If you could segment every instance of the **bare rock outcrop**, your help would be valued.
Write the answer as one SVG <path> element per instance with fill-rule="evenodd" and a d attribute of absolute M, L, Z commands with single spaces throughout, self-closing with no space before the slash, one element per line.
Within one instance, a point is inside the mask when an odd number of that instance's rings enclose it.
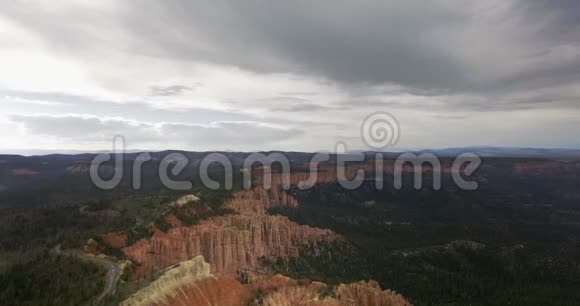
<path fill-rule="evenodd" d="M 336 291 L 337 298 L 341 305 L 379 306 L 392 306 L 409 305 L 411 304 L 400 295 L 390 290 L 382 290 L 376 281 L 371 281 L 367 282 L 361 281 L 360 282 L 349 284 L 343 284 L 339 285 Z"/>
<path fill-rule="evenodd" d="M 122 306 L 141 306 L 166 305 L 171 299 L 180 294 L 181 288 L 193 284 L 197 281 L 213 277 L 210 273 L 210 265 L 204 261 L 203 257 L 199 256 L 190 260 L 183 262 L 178 265 L 167 270 L 156 280 L 121 303 Z"/>
<path fill-rule="evenodd" d="M 199 197 L 196 197 L 198 196 L 192 194 L 188 194 L 181 197 L 172 203 L 171 202 L 170 206 L 175 207 L 182 207 L 189 203 L 195 202 L 199 201 Z"/>
<path fill-rule="evenodd" d="M 278 186 L 274 185 L 274 188 L 266 189 L 262 186 L 258 186 L 252 189 L 235 193 L 232 198 L 225 203 L 225 206 L 234 210 L 241 214 L 248 215 L 264 215 L 268 209 L 276 207 L 298 207 L 298 201 L 284 191 Z"/>
<path fill-rule="evenodd" d="M 158 306 L 210 306 L 215 306 L 219 305 L 228 306 L 245 306 L 247 301 L 252 297 L 253 291 L 240 283 L 232 277 L 225 276 L 207 278 L 188 284 L 179 289 L 177 294 L 169 297 L 164 304 L 158 304 Z"/>
<path fill-rule="evenodd" d="M 199 256 L 168 269 L 156 280 L 121 303 L 122 306 L 212 306 L 217 305 L 240 306 L 246 305 L 265 306 L 398 306 L 411 305 L 403 297 L 389 290 L 383 291 L 376 282 L 372 281 L 349 284 L 342 284 L 332 291 L 323 283 L 304 280 L 295 280 L 282 275 L 261 278 L 251 283 L 244 285 L 232 277 L 223 275 L 217 277 L 211 274 L 209 265 Z"/>
<path fill-rule="evenodd" d="M 265 209 L 277 206 L 290 206 L 297 205 L 297 201 L 282 191 L 266 190 L 259 188 L 254 189 L 237 193 L 224 205 L 235 210 L 240 214 L 229 215 L 211 218 L 192 226 L 179 226 L 164 232 L 156 230 L 151 238 L 141 240 L 122 249 L 124 255 L 140 263 L 135 271 L 134 277 L 139 278 L 192 258 L 201 255 L 211 264 L 212 270 L 216 273 L 234 274 L 238 269 L 249 269 L 257 267 L 259 258 L 265 256 L 285 257 L 298 256 L 298 246 L 337 239 L 337 235 L 331 231 L 297 224 L 282 216 L 272 216 L 265 214 Z"/>
<path fill-rule="evenodd" d="M 408 301 L 398 294 L 389 290 L 381 290 L 380 286 L 374 281 L 366 282 L 362 281 L 357 283 L 339 285 L 337 289 L 333 291 L 331 295 L 321 296 L 321 289 L 327 289 L 325 284 L 313 283 L 307 285 L 289 286 L 282 287 L 266 295 L 260 303 L 255 303 L 255 305 L 272 306 L 369 306 L 404 306 L 411 305 Z"/>

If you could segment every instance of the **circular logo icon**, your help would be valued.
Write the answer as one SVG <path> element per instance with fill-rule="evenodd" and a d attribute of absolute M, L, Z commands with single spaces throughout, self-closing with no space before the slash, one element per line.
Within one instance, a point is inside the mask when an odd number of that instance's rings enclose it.
<path fill-rule="evenodd" d="M 361 126 L 361 136 L 366 145 L 374 149 L 384 149 L 397 143 L 400 135 L 400 127 L 398 122 L 394 116 L 386 112 L 376 112 L 367 116 L 364 120 Z"/>

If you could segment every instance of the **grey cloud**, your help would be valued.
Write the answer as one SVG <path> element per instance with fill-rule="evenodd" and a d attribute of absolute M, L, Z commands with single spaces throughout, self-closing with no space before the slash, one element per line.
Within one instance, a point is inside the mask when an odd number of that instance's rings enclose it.
<path fill-rule="evenodd" d="M 300 136 L 304 132 L 293 129 L 285 129 L 274 127 L 259 123 L 253 122 L 218 122 L 208 126 L 180 124 L 164 124 L 162 128 L 162 133 L 170 138 L 181 139 L 189 141 L 193 143 L 210 144 L 225 147 L 231 146 L 256 147 L 260 147 L 265 144 L 278 142 Z"/>
<path fill-rule="evenodd" d="M 289 96 L 285 95 L 287 96 L 281 96 L 265 98 L 258 100 L 257 102 L 261 103 L 276 104 L 310 104 L 312 100 L 310 100 L 303 98 L 293 96 Z"/>
<path fill-rule="evenodd" d="M 274 112 L 287 112 L 291 113 L 300 112 L 313 112 L 334 109 L 334 108 L 329 107 L 316 104 L 312 103 L 303 103 L 299 104 L 293 104 L 271 107 L 270 110 Z"/>
<path fill-rule="evenodd" d="M 542 29 L 545 39 L 552 40 L 556 40 L 574 38 L 578 39 L 578 27 L 580 19 L 580 2 L 576 0 L 520 0 L 517 4 L 517 9 L 525 11 L 530 17 L 540 21 L 549 18 L 549 23 Z"/>
<path fill-rule="evenodd" d="M 277 97 L 274 97 L 262 99 L 254 102 L 261 103 L 268 106 L 268 110 L 275 112 L 287 113 L 304 112 L 313 112 L 326 110 L 335 109 L 335 107 L 327 106 L 315 103 L 308 99 L 292 96 L 281 96 Z"/>
<path fill-rule="evenodd" d="M 433 117 L 437 119 L 446 120 L 460 120 L 464 119 L 469 118 L 468 116 L 460 115 L 434 115 Z"/>
<path fill-rule="evenodd" d="M 194 89 L 193 88 L 189 86 L 179 85 L 173 85 L 171 86 L 152 86 L 151 89 L 151 95 L 154 96 L 177 96 L 181 94 L 186 91 L 191 91 Z"/>
<path fill-rule="evenodd" d="M 196 108 L 180 109 L 165 109 L 155 108 L 145 100 L 141 101 L 111 101 L 85 96 L 76 95 L 59 92 L 44 92 L 13 90 L 0 90 L 0 97 L 5 96 L 13 97 L 20 99 L 13 103 L 12 109 L 18 114 L 30 109 L 23 105 L 21 101 L 30 101 L 30 104 L 35 103 L 35 112 L 45 113 L 86 113 L 101 117 L 117 117 L 132 118 L 138 121 L 158 121 L 160 117 L 167 121 L 188 122 L 193 122 L 204 124 L 216 121 L 229 121 L 238 120 L 253 121 L 255 118 L 242 114 Z"/>
<path fill-rule="evenodd" d="M 116 7 L 95 14 L 80 7 L 69 10 L 44 10 L 30 7 L 22 2 L 12 2 L 4 5 L 2 13 L 41 34 L 51 43 L 70 52 L 89 52 L 107 47 L 140 55 L 187 61 L 205 61 L 267 73 L 278 72 L 319 76 L 337 81 L 350 90 L 367 89 L 366 85 L 397 84 L 408 93 L 438 97 L 458 95 L 465 101 L 456 98 L 448 99 L 447 109 L 458 107 L 476 110 L 522 108 L 521 104 L 501 98 L 516 92 L 545 87 L 562 81 L 577 82 L 580 77 L 580 61 L 574 62 L 550 53 L 554 48 L 564 46 L 578 57 L 580 3 L 575 0 L 508 0 L 480 9 L 481 1 L 467 0 L 459 4 L 446 0 L 424 1 L 415 0 L 334 2 L 330 3 L 304 0 L 267 2 L 267 6 L 261 1 L 235 1 L 145 0 L 136 5 L 129 2 L 115 2 Z M 491 39 L 488 46 L 484 38 L 502 36 L 506 26 L 521 41 Z M 177 95 L 185 89 L 177 87 L 152 91 L 154 95 Z M 524 69 L 502 70 L 506 64 L 523 60 Z M 481 26 L 483 32 L 465 36 L 465 30 Z M 518 44 L 512 54 L 503 42 Z M 545 107 L 562 104 L 555 96 Z M 503 56 L 498 59 L 488 55 L 488 49 Z M 307 109 L 302 104 L 279 109 Z M 490 19 L 481 18 L 480 12 L 491 15 Z"/>
<path fill-rule="evenodd" d="M 285 96 L 305 96 L 309 97 L 318 95 L 318 93 L 313 91 L 288 91 L 286 92 L 281 92 L 278 94 Z"/>
<path fill-rule="evenodd" d="M 143 37 L 143 43 L 158 56 L 166 56 L 192 60 L 203 59 L 264 72 L 283 72 L 292 71 L 299 74 L 310 74 L 323 75 L 342 82 L 398 83 L 412 87 L 435 88 L 464 87 L 468 71 L 448 54 L 444 53 L 419 37 L 435 27 L 442 28 L 461 25 L 466 16 L 445 10 L 436 5 L 413 1 L 401 1 L 386 3 L 378 1 L 348 2 L 334 2 L 331 7 L 325 3 L 308 1 L 270 2 L 266 11 L 260 1 L 220 1 L 210 4 L 188 1 L 144 1 L 139 12 L 130 7 L 123 11 L 129 29 L 136 32 L 150 34 Z"/>
<path fill-rule="evenodd" d="M 231 121 L 216 122 L 206 125 L 171 123 L 161 123 L 157 124 L 127 120 L 120 118 L 104 118 L 76 115 L 51 116 L 43 115 L 12 115 L 12 121 L 24 124 L 28 132 L 37 135 L 52 136 L 81 143 L 102 142 L 106 143 L 112 140 L 114 136 L 119 135 L 124 136 L 127 142 L 135 145 L 140 148 L 163 145 L 165 148 L 173 146 L 185 148 L 256 149 L 298 136 L 302 134 L 300 130 L 278 127 L 259 122 Z"/>
<path fill-rule="evenodd" d="M 60 138 L 82 142 L 108 141 L 117 135 L 122 135 L 136 142 L 154 140 L 158 134 L 152 125 L 138 122 L 112 118 L 106 119 L 92 116 L 70 115 L 57 116 L 39 115 L 14 115 L 10 118 L 15 122 L 23 124 L 27 132 L 36 135 L 54 136 Z"/>
<path fill-rule="evenodd" d="M 82 103 L 103 103 L 107 101 L 97 99 L 89 97 L 82 96 L 65 93 L 55 92 L 39 92 L 16 90 L 2 89 L 0 91 L 0 95 L 10 97 L 14 97 L 27 100 L 36 101 L 45 101 L 59 103 L 69 105 L 77 104 Z"/>

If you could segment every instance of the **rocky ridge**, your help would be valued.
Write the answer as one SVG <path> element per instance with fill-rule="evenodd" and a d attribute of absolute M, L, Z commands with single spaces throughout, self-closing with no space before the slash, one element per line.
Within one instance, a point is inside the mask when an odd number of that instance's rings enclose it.
<path fill-rule="evenodd" d="M 388 290 L 382 291 L 377 283 L 373 281 L 339 285 L 336 289 L 329 289 L 324 283 L 296 280 L 280 275 L 257 279 L 248 284 L 244 285 L 232 277 L 226 276 L 215 277 L 209 273 L 208 266 L 200 256 L 169 269 L 157 280 L 147 287 L 138 292 L 123 302 L 122 306 L 159 306 L 163 305 L 186 306 L 190 305 L 203 306 L 219 305 L 240 306 L 246 305 L 265 306 L 292 306 L 296 305 L 327 306 L 401 306 L 411 305 L 404 298 L 397 294 Z"/>
<path fill-rule="evenodd" d="M 266 190 L 262 188 L 257 188 L 236 193 L 232 199 L 225 203 L 225 207 L 234 209 L 237 214 L 214 217 L 192 226 L 180 226 L 174 227 L 165 232 L 152 227 L 153 235 L 148 239 L 142 239 L 131 245 L 121 249 L 125 256 L 139 263 L 134 274 L 134 278 L 140 278 L 178 263 L 200 255 L 209 262 L 214 273 L 234 274 L 237 270 L 256 268 L 260 257 L 267 256 L 281 257 L 298 256 L 298 246 L 333 240 L 339 237 L 331 231 L 297 224 L 282 216 L 272 216 L 265 214 L 268 208 L 280 206 L 294 206 L 298 205 L 296 200 L 279 189 Z M 172 220 L 172 224 L 178 223 Z"/>
<path fill-rule="evenodd" d="M 190 260 L 185 261 L 174 267 L 167 270 L 156 280 L 121 303 L 121 306 L 134 306 L 161 305 L 165 304 L 172 298 L 179 294 L 179 288 L 194 283 L 195 281 L 211 277 L 209 264 L 204 261 L 203 257 L 199 256 Z"/>

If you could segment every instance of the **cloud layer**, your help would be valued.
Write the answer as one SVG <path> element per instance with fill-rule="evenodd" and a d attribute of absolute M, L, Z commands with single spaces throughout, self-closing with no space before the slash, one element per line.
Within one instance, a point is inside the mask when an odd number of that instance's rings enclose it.
<path fill-rule="evenodd" d="M 220 150 L 250 150 L 263 143 L 275 143 L 287 141 L 300 135 L 300 131 L 293 130 L 251 121 L 231 121 L 213 122 L 207 125 L 195 124 L 165 123 L 150 123 L 118 118 L 103 118 L 87 115 L 13 115 L 12 120 L 23 124 L 26 131 L 31 134 L 62 139 L 83 145 L 95 145 L 104 147 L 112 145 L 112 139 L 117 135 L 123 136 L 127 141 L 151 146 L 156 145 L 161 141 L 171 145 L 193 146 L 199 150 L 210 147 L 215 146 Z M 248 134 L 254 137 L 243 137 Z"/>
<path fill-rule="evenodd" d="M 0 100 L 3 106 L 0 123 L 11 127 L 12 132 L 4 132 L 10 148 L 42 147 L 100 148 L 112 134 L 126 134 L 138 148 L 331 150 L 336 141 L 346 141 L 353 148 L 363 148 L 359 135 L 360 120 L 373 111 L 388 111 L 398 118 L 402 126 L 401 147 L 488 145 L 578 147 L 568 132 L 580 119 L 580 4 L 573 0 L 524 0 L 456 1 L 450 0 L 332 1 L 233 1 L 145 0 L 134 3 L 108 0 L 97 1 L 13 1 L 4 5 L 0 17 Z M 49 136 L 50 141 L 37 142 Z"/>

